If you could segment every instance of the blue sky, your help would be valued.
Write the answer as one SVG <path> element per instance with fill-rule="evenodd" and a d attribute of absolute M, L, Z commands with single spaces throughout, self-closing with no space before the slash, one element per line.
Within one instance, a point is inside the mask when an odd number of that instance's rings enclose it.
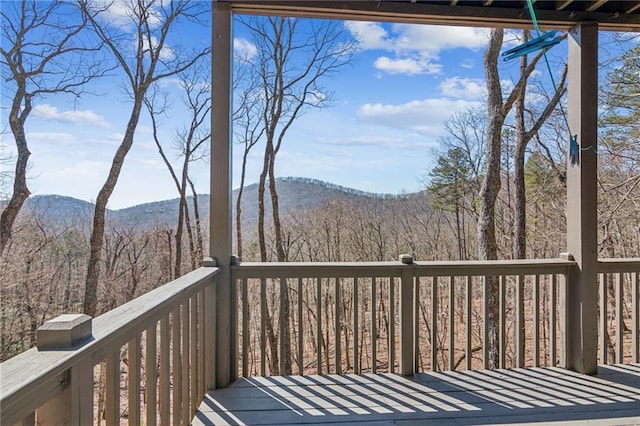
<path fill-rule="evenodd" d="M 439 138 L 444 135 L 443 124 L 453 112 L 479 105 L 484 95 L 482 55 L 488 39 L 488 30 L 475 28 L 344 22 L 345 30 L 359 41 L 359 49 L 350 66 L 325 84 L 334 94 L 334 106 L 321 110 L 310 110 L 298 120 L 288 135 L 277 161 L 277 175 L 310 177 L 371 192 L 396 193 L 421 189 L 420 177 L 430 170 Z M 121 78 L 114 76 L 96 83 L 94 90 L 97 96 L 85 95 L 78 101 L 62 97 L 39 99 L 27 123 L 27 136 L 32 154 L 29 185 L 33 194 L 55 193 L 93 201 L 103 183 L 115 151 L 121 140 L 130 110 L 128 99 L 121 89 Z M 177 192 L 151 138 L 151 126 L 144 112 L 132 147 L 108 207 L 115 209 L 146 202 L 177 197 Z M 208 193 L 209 164 L 201 162 L 192 165 L 193 179 L 199 192 Z M 177 111 L 162 119 L 162 136 L 169 146 L 174 129 L 183 125 Z M 247 182 L 257 181 L 263 147 L 257 146 L 250 157 Z M 181 29 L 186 42 L 202 42 L 210 39 L 209 29 Z M 252 49 L 247 36 L 236 24 L 236 51 L 244 54 Z M 509 86 L 512 74 L 517 73 L 517 61 L 503 64 L 501 73 L 505 86 Z M 234 187 L 238 184 L 240 147 L 234 150 Z M 566 42 L 551 51 L 562 60 L 566 54 Z M 3 133 L 1 143 L 13 148 L 12 135 Z M 517 44 L 516 32 L 507 32 L 505 39 Z M 123 10 L 112 11 L 114 20 L 121 19 Z M 171 158 L 177 158 L 177 152 L 169 150 Z"/>

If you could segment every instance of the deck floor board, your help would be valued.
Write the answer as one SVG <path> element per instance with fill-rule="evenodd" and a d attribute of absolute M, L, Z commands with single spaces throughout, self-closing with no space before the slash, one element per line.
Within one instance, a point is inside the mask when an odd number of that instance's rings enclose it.
<path fill-rule="evenodd" d="M 317 424 L 418 425 L 433 422 L 444 425 L 495 424 L 545 424 L 640 425 L 640 364 L 599 366 L 598 376 L 585 376 L 558 368 L 527 368 L 487 371 L 488 370 L 424 373 L 408 377 L 393 374 L 327 375 L 240 378 L 229 387 L 209 392 L 201 404 L 193 421 L 194 425 L 270 425 Z"/>

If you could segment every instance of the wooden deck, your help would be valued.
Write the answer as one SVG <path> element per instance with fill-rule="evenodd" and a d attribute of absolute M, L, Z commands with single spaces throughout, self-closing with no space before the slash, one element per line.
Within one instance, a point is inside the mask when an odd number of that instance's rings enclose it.
<path fill-rule="evenodd" d="M 558 424 L 640 425 L 640 364 L 601 366 L 597 376 L 585 376 L 558 368 L 533 368 L 487 371 L 483 370 L 429 373 L 423 373 L 410 377 L 388 374 L 259 377 L 241 378 L 227 388 L 208 392 L 193 421 L 194 425 L 318 424 L 333 423 L 345 424 L 392 425 L 425 424 L 430 421 L 439 424 L 513 424 L 523 423 Z"/>

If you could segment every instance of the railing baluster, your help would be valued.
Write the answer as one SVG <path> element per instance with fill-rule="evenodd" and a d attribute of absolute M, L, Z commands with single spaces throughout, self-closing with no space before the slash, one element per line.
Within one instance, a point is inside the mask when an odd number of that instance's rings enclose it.
<path fill-rule="evenodd" d="M 572 293 L 569 286 L 572 285 L 570 277 L 572 272 L 568 267 L 566 272 L 562 274 L 558 274 L 559 280 L 558 290 L 561 294 L 560 297 L 561 303 L 559 307 L 560 313 L 559 322 L 561 347 L 560 362 L 560 367 L 567 369 L 570 363 L 571 338 L 569 328 L 571 321 L 569 317 L 570 311 L 568 303 Z"/>
<path fill-rule="evenodd" d="M 353 347 L 354 365 L 354 374 L 360 374 L 361 370 L 360 364 L 359 343 L 360 332 L 359 319 L 359 278 L 357 277 L 353 279 L 354 284 L 353 289 L 354 289 L 353 300 L 353 327 L 354 343 Z"/>
<path fill-rule="evenodd" d="M 551 298 L 550 317 L 550 348 L 549 352 L 550 356 L 550 366 L 556 366 L 556 352 L 556 344 L 557 336 L 556 338 L 557 308 L 557 279 L 555 274 L 551 274 L 551 285 L 550 294 Z"/>
<path fill-rule="evenodd" d="M 414 372 L 422 371 L 420 367 L 422 361 L 420 353 L 420 336 L 419 329 L 420 290 L 421 280 L 419 276 L 414 276 L 414 289 L 413 287 L 414 295 L 414 305 L 413 309 L 414 327 L 413 337 L 414 353 Z"/>
<path fill-rule="evenodd" d="M 506 289 L 505 276 L 499 276 L 499 312 L 498 339 L 499 349 L 498 347 L 499 355 L 499 368 L 505 368 L 506 346 L 506 330 L 505 332 L 506 316 Z"/>
<path fill-rule="evenodd" d="M 160 425 L 170 425 L 170 359 L 169 355 L 170 351 L 170 341 L 169 316 L 164 316 L 160 322 L 160 371 L 159 380 L 160 390 L 159 394 L 160 412 Z"/>
<path fill-rule="evenodd" d="M 105 398 L 105 412 L 106 424 L 109 426 L 120 424 L 120 348 L 119 348 L 106 359 L 106 380 L 105 389 L 106 393 Z"/>
<path fill-rule="evenodd" d="M 438 333 L 438 276 L 432 276 L 431 297 L 431 331 L 430 335 L 431 343 L 431 371 L 438 371 L 437 357 L 438 351 L 437 339 Z"/>
<path fill-rule="evenodd" d="M 241 281 L 242 289 L 241 291 L 242 295 L 242 361 L 242 376 L 246 378 L 249 376 L 248 369 L 248 354 L 250 331 L 249 325 L 250 319 L 248 296 L 248 287 L 247 280 L 246 278 Z"/>
<path fill-rule="evenodd" d="M 316 301 L 317 299 L 316 308 L 316 337 L 317 343 L 316 347 L 317 369 L 317 374 L 320 375 L 322 374 L 322 327 L 321 312 L 322 296 L 321 279 L 316 277 Z"/>
<path fill-rule="evenodd" d="M 600 357 L 600 364 L 608 364 L 608 344 L 607 321 L 608 314 L 607 275 L 603 273 L 599 274 L 600 280 L 600 331 L 599 335 Z"/>
<path fill-rule="evenodd" d="M 454 325 L 455 317 L 455 288 L 454 290 L 455 283 L 455 279 L 453 276 L 449 276 L 449 295 L 448 293 L 449 301 L 448 330 L 449 340 L 448 344 L 448 348 L 449 354 L 448 353 L 449 363 L 449 370 L 455 370 L 455 329 Z"/>
<path fill-rule="evenodd" d="M 285 368 L 287 363 L 287 355 L 286 347 L 287 343 L 285 338 L 287 334 L 286 331 L 288 320 L 287 316 L 288 308 L 287 303 L 288 297 L 286 297 L 287 289 L 287 282 L 286 278 L 281 277 L 279 278 L 280 290 L 280 294 L 279 325 L 279 349 L 280 355 L 279 360 L 279 364 L 280 375 L 284 375 L 288 373 Z"/>
<path fill-rule="evenodd" d="M 524 291 L 525 277 L 519 274 L 516 278 L 516 328 L 515 333 L 516 355 L 516 367 L 523 367 L 524 365 L 525 346 L 524 331 L 525 324 L 524 311 Z"/>
<path fill-rule="evenodd" d="M 623 320 L 623 301 L 624 297 L 623 286 L 623 278 L 622 273 L 617 272 L 615 275 L 616 319 L 616 363 L 622 363 L 624 358 L 624 354 L 623 339 L 624 335 Z"/>
<path fill-rule="evenodd" d="M 303 371 L 304 366 L 304 348 L 303 341 L 304 343 L 303 322 L 303 291 L 302 278 L 298 276 L 297 280 L 298 288 L 297 308 L 298 326 L 298 374 L 303 376 L 304 370 Z"/>
<path fill-rule="evenodd" d="M 182 394 L 181 355 L 181 347 L 180 349 L 181 334 L 180 307 L 177 307 L 172 313 L 172 377 L 173 381 L 172 396 L 173 397 L 172 402 L 173 425 L 179 425 L 182 417 L 182 403 L 181 398 Z"/>
<path fill-rule="evenodd" d="M 36 426 L 35 416 L 35 412 L 32 412 L 26 416 L 21 420 L 17 422 L 14 426 Z"/>
<path fill-rule="evenodd" d="M 395 305 L 394 282 L 395 278 L 391 275 L 389 278 L 389 320 L 388 353 L 388 373 L 395 373 Z"/>
<path fill-rule="evenodd" d="M 155 426 L 157 423 L 157 399 L 156 395 L 157 389 L 157 350 L 156 343 L 157 323 L 155 323 L 147 329 L 145 336 L 146 336 L 145 373 L 146 416 L 146 425 L 151 426 Z"/>
<path fill-rule="evenodd" d="M 377 287 L 376 289 L 377 281 L 377 277 L 372 277 L 371 298 L 371 337 L 372 359 L 372 363 L 371 372 L 375 374 L 377 371 Z"/>
<path fill-rule="evenodd" d="M 190 320 L 189 306 L 188 299 L 182 306 L 181 322 L 182 326 L 181 334 L 182 340 L 181 375 L 182 381 L 182 394 L 181 398 L 182 406 L 182 424 L 187 425 L 190 423 L 190 397 L 189 393 L 190 385 L 189 362 L 190 358 L 190 354 L 189 350 L 190 346 L 189 320 Z"/>
<path fill-rule="evenodd" d="M 472 322 L 473 284 L 472 277 L 466 275 L 465 279 L 466 289 L 465 308 L 466 334 L 465 341 L 466 345 L 465 347 L 466 369 L 471 371 L 472 365 Z"/>
<path fill-rule="evenodd" d="M 260 375 L 265 377 L 266 373 L 266 307 L 266 279 L 262 278 L 260 282 L 260 308 L 261 316 L 260 355 Z"/>
<path fill-rule="evenodd" d="M 334 298 L 335 300 L 335 325 L 334 323 L 335 331 L 335 370 L 336 374 L 342 374 L 341 361 L 341 320 L 340 316 L 341 306 L 341 301 L 340 280 L 337 276 L 335 279 L 335 288 L 334 286 L 335 294 Z"/>
<path fill-rule="evenodd" d="M 128 343 L 128 355 L 129 359 L 128 368 L 128 402 L 129 406 L 128 411 L 128 424 L 138 426 L 140 423 L 140 379 L 139 375 L 140 371 L 140 336 L 138 335 Z"/>
<path fill-rule="evenodd" d="M 489 364 L 489 327 L 488 320 L 489 304 L 488 306 L 489 298 L 489 282 L 490 278 L 488 276 L 484 276 L 483 279 L 483 343 L 482 341 L 483 349 L 483 368 L 488 370 Z"/>
<path fill-rule="evenodd" d="M 217 338 L 216 332 L 217 318 L 216 302 L 218 294 L 216 284 L 218 279 L 214 277 L 204 290 L 203 307 L 205 318 L 203 322 L 205 329 L 204 339 L 205 355 L 203 364 L 205 369 L 205 381 L 204 386 L 205 390 L 216 389 L 216 382 L 217 378 L 216 374 L 217 352 L 216 340 Z"/>
<path fill-rule="evenodd" d="M 202 397 L 198 391 L 199 387 L 198 370 L 198 343 L 197 328 L 198 312 L 197 295 L 193 295 L 189 300 L 190 306 L 190 381 L 190 394 L 191 398 L 190 407 L 190 417 L 192 418 L 197 411 L 200 400 Z"/>
<path fill-rule="evenodd" d="M 533 340 L 532 344 L 533 354 L 533 366 L 538 368 L 539 364 L 539 346 L 540 330 L 539 321 L 540 299 L 539 293 L 540 285 L 540 275 L 536 274 L 534 277 L 533 290 L 532 318 L 533 326 Z"/>
<path fill-rule="evenodd" d="M 638 278 L 639 272 L 635 272 L 631 274 L 632 282 L 632 362 L 636 363 L 640 362 L 639 358 L 640 358 L 639 354 L 640 350 L 639 342 L 640 326 L 639 321 L 638 290 Z"/>
<path fill-rule="evenodd" d="M 199 374 L 198 372 L 199 380 L 198 384 L 199 386 L 199 391 L 198 393 L 200 397 L 204 396 L 207 390 L 206 385 L 205 347 L 205 316 L 204 301 L 205 295 L 204 291 L 200 291 L 197 298 L 198 304 L 198 362 Z"/>
<path fill-rule="evenodd" d="M 399 304 L 400 336 L 400 374 L 405 375 L 413 375 L 416 371 L 415 367 L 417 354 L 414 350 L 414 326 L 415 322 L 414 311 L 414 278 L 412 269 L 406 266 L 402 266 L 400 273 Z M 408 257 L 403 261 L 401 256 L 402 264 L 409 265 L 413 263 L 413 257 Z"/>

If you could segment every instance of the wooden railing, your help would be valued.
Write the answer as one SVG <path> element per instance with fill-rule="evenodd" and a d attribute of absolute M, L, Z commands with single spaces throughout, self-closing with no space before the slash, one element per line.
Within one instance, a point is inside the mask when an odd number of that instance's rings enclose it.
<path fill-rule="evenodd" d="M 242 376 L 263 375 L 325 373 L 399 372 L 403 374 L 429 370 L 486 368 L 489 363 L 488 340 L 490 323 L 487 319 L 490 282 L 496 283 L 499 314 L 494 324 L 498 328 L 499 366 L 566 365 L 565 339 L 562 330 L 566 329 L 566 309 L 557 302 L 564 298 L 569 270 L 576 262 L 561 259 L 541 260 L 442 262 L 413 262 L 406 257 L 397 262 L 355 263 L 242 263 L 231 268 L 238 300 L 236 329 L 232 330 L 238 352 L 236 371 Z"/>
<path fill-rule="evenodd" d="M 109 425 L 119 425 L 122 418 L 127 418 L 129 424 L 189 424 L 207 390 L 215 385 L 215 280 L 218 268 L 209 266 L 200 268 L 92 320 L 84 315 L 66 315 L 47 323 L 37 333 L 38 346 L 4 362 L 0 367 L 1 425 L 30 424 L 49 425 L 58 424 L 87 425 L 105 421 Z"/>
<path fill-rule="evenodd" d="M 598 360 L 600 364 L 632 362 L 636 363 L 640 362 L 640 344 L 639 340 L 640 330 L 639 305 L 638 301 L 639 293 L 640 257 L 633 259 L 601 259 L 598 263 L 599 281 L 599 310 L 598 345 L 599 349 Z"/>

